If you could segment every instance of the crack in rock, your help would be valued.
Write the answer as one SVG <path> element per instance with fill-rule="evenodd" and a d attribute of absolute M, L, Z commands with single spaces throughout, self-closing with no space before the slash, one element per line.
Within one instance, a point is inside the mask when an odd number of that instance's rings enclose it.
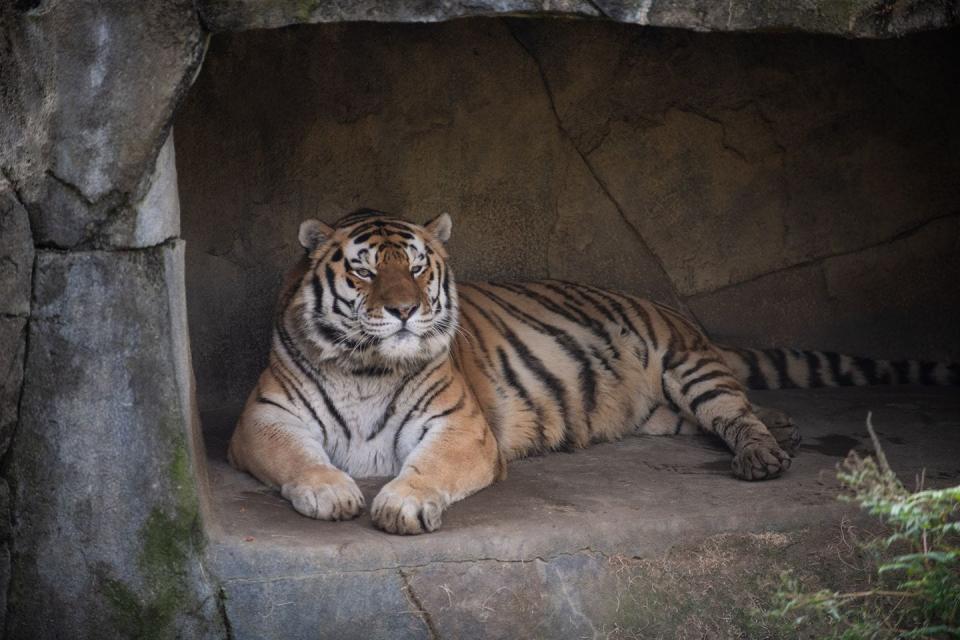
<path fill-rule="evenodd" d="M 537 69 L 556 125 L 562 136 L 579 157 L 594 181 L 601 191 L 617 212 L 620 217 L 634 235 L 643 250 L 652 257 L 660 272 L 659 274 L 667 285 L 673 297 L 680 305 L 685 313 L 696 320 L 695 316 L 686 304 L 685 298 L 681 296 L 678 289 L 666 269 L 663 260 L 653 250 L 640 231 L 627 215 L 622 207 L 585 153 L 578 147 L 569 131 L 564 125 L 556 107 L 555 99 L 544 69 L 539 59 L 507 23 L 507 31 L 517 44 L 529 57 Z"/>

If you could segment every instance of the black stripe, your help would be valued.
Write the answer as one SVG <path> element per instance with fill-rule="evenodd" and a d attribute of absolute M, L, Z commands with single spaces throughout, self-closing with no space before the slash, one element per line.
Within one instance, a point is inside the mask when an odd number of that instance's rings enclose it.
<path fill-rule="evenodd" d="M 318 274 L 313 273 L 311 284 L 315 300 L 312 316 L 315 327 L 322 338 L 334 345 L 341 345 L 351 349 L 358 344 L 354 341 L 346 338 L 346 334 L 338 328 L 327 321 L 324 317 L 323 306 L 324 292 L 322 282 Z M 333 291 L 334 298 L 333 312 L 342 317 L 351 317 L 338 309 L 337 300 L 347 301 Z M 328 265 L 327 269 L 329 286 L 333 289 L 332 272 Z"/>
<path fill-rule="evenodd" d="M 854 365 L 859 369 L 870 385 L 876 385 L 881 384 L 881 380 L 877 372 L 877 362 L 871 359 L 862 357 L 854 357 L 853 360 Z"/>
<path fill-rule="evenodd" d="M 327 429 L 319 417 L 311 404 L 297 387 L 292 388 L 300 400 L 301 404 L 306 407 L 316 423 L 320 428 L 323 436 L 325 447 L 328 437 Z"/>
<path fill-rule="evenodd" d="M 545 309 L 579 326 L 586 328 L 596 337 L 616 353 L 615 357 L 619 357 L 610 335 L 605 329 L 603 325 L 580 309 L 563 307 L 554 301 L 522 284 L 511 284 L 489 283 L 495 287 L 502 288 L 518 295 L 523 296 L 538 304 Z"/>
<path fill-rule="evenodd" d="M 423 439 L 430 429 L 430 423 L 434 420 L 446 417 L 462 408 L 465 403 L 466 395 L 464 391 L 457 402 L 449 408 L 437 414 L 432 415 L 424 422 L 422 431 L 417 442 L 424 440 Z"/>
<path fill-rule="evenodd" d="M 897 383 L 902 384 L 908 384 L 911 382 L 910 377 L 910 363 L 906 360 L 891 361 L 891 366 L 892 366 L 897 375 Z"/>
<path fill-rule="evenodd" d="M 610 323 L 619 323 L 610 310 L 606 305 L 587 295 L 586 291 L 576 285 L 569 283 L 562 283 L 563 286 L 551 283 L 544 283 L 544 285 L 571 301 L 571 304 L 579 306 L 586 304 L 600 312 Z"/>
<path fill-rule="evenodd" d="M 273 373 L 275 378 L 279 383 L 284 394 L 288 401 L 292 402 L 293 398 L 286 384 L 279 374 L 279 371 L 275 370 L 275 366 L 283 366 L 282 363 L 278 362 L 277 363 L 271 362 L 269 367 Z"/>
<path fill-rule="evenodd" d="M 310 380 L 321 396 L 328 411 L 341 428 L 347 440 L 351 439 L 351 435 L 341 415 L 318 380 L 322 375 L 310 364 L 308 359 L 297 349 L 289 335 L 281 325 L 277 329 L 281 345 L 294 363 L 306 378 Z M 299 390 L 295 388 L 298 394 L 303 397 Z"/>
<path fill-rule="evenodd" d="M 263 404 L 271 405 L 280 409 L 296 417 L 296 414 L 292 413 L 288 408 L 280 404 L 262 396 L 258 396 L 256 402 Z"/>
<path fill-rule="evenodd" d="M 536 415 L 539 433 L 540 448 L 546 447 L 546 429 L 544 417 L 542 409 L 534 404 L 527 390 L 520 381 L 516 373 L 511 366 L 507 357 L 502 348 L 498 347 L 497 352 L 500 362 L 502 372 L 506 381 L 515 391 L 530 411 Z"/>
<path fill-rule="evenodd" d="M 689 408 L 690 412 L 695 414 L 700 405 L 711 400 L 724 395 L 737 395 L 737 392 L 731 389 L 720 387 L 716 387 L 702 393 L 689 402 Z"/>
<path fill-rule="evenodd" d="M 467 297 L 463 297 L 464 301 L 475 308 L 489 323 L 501 333 L 523 362 L 525 366 L 550 392 L 558 403 L 562 421 L 569 428 L 567 417 L 569 413 L 566 388 L 560 380 L 551 374 L 540 359 L 535 356 L 507 325 L 499 318 L 495 320 L 488 312 Z"/>
<path fill-rule="evenodd" d="M 697 360 L 692 367 L 689 368 L 679 374 L 681 378 L 685 378 L 695 373 L 704 367 L 712 363 L 719 363 L 718 359 L 710 357 L 705 357 Z"/>
<path fill-rule="evenodd" d="M 587 415 L 588 431 L 590 421 L 589 414 L 595 410 L 597 389 L 596 376 L 589 359 L 580 346 L 569 334 L 555 326 L 538 320 L 490 291 L 474 287 L 474 290 L 491 300 L 530 328 L 554 338 L 568 356 L 578 362 L 580 371 L 580 385 Z"/>
<path fill-rule="evenodd" d="M 684 422 L 684 418 L 682 415 L 678 415 L 676 424 L 674 430 L 674 435 L 679 435 L 681 431 Z"/>
<path fill-rule="evenodd" d="M 705 349 L 709 346 L 705 336 L 699 327 L 675 309 L 653 301 L 651 303 L 660 311 L 664 318 L 670 320 L 670 322 L 677 321 L 686 328 L 688 334 L 692 334 L 694 340 L 693 344 L 684 344 L 691 350 L 699 351 Z M 683 335 L 683 331 L 677 330 Z"/>
<path fill-rule="evenodd" d="M 612 309 L 619 317 L 619 322 L 623 325 L 630 331 L 644 341 L 647 339 L 637 328 L 630 319 L 624 307 L 616 298 L 616 294 L 594 287 L 583 285 L 579 287 L 579 293 L 586 299 L 590 300 L 599 308 L 603 307 L 587 294 L 587 291 L 597 296 L 604 301 L 610 304 Z M 645 312 L 638 313 L 649 332 L 649 337 L 655 350 L 657 349 L 657 341 L 648 322 L 649 319 Z M 624 298 L 633 309 L 637 313 L 637 306 L 633 300 L 628 298 Z M 576 287 L 579 285 L 572 285 L 570 286 Z"/>
<path fill-rule="evenodd" d="M 429 405 L 438 395 L 450 387 L 454 378 L 440 379 L 430 386 L 410 408 L 396 429 L 393 444 L 393 449 L 396 457 L 400 436 L 414 412 L 422 409 Z"/>
<path fill-rule="evenodd" d="M 852 386 L 854 382 L 851 376 L 841 371 L 841 356 L 834 352 L 823 352 L 823 354 L 827 359 L 830 370 L 834 378 L 835 382 L 838 386 Z"/>
<path fill-rule="evenodd" d="M 662 393 L 670 408 L 678 414 L 681 410 L 678 404 L 671 394 L 665 377 L 665 373 L 661 373 L 661 387 Z"/>
<path fill-rule="evenodd" d="M 824 382 L 821 373 L 821 361 L 817 352 L 811 351 L 803 351 L 807 364 L 809 377 L 808 388 L 815 388 L 824 386 Z"/>
<path fill-rule="evenodd" d="M 383 377 L 395 373 L 392 369 L 381 366 L 369 366 L 351 370 L 350 369 L 350 374 L 362 377 Z"/>
<path fill-rule="evenodd" d="M 759 365 L 757 357 L 751 350 L 744 349 L 734 351 L 743 359 L 749 370 L 749 375 L 747 384 L 750 389 L 760 390 L 769 389 L 770 387 Z"/>
<path fill-rule="evenodd" d="M 396 410 L 396 405 L 399 398 L 410 382 L 425 372 L 426 364 L 420 369 L 410 373 L 402 380 L 373 430 L 367 438 L 368 443 L 381 433 Z M 446 358 L 441 358 L 439 362 L 422 377 L 421 384 L 427 380 L 436 371 L 446 363 Z"/>
<path fill-rule="evenodd" d="M 591 345 L 590 350 L 591 355 L 600 362 L 604 369 L 618 380 L 622 380 L 622 377 L 619 372 L 614 369 L 606 357 L 601 353 L 597 347 Z"/>
<path fill-rule="evenodd" d="M 779 382 L 779 388 L 784 389 L 790 389 L 797 388 L 797 384 L 790 378 L 788 368 L 786 353 L 780 349 L 765 349 L 762 353 L 767 357 L 778 374 Z"/>
<path fill-rule="evenodd" d="M 351 317 L 351 314 L 341 312 L 338 308 L 338 303 L 343 303 L 347 308 L 347 309 L 352 311 L 352 306 L 351 302 L 341 296 L 336 290 L 335 275 L 329 264 L 325 268 L 325 277 L 329 289 L 334 298 L 334 303 L 332 306 L 333 311 L 344 317 Z"/>
<path fill-rule="evenodd" d="M 476 342 L 482 352 L 489 357 L 489 353 L 484 340 L 477 326 L 470 317 L 465 314 L 461 316 L 461 320 L 467 325 L 471 334 L 466 337 Z"/>
<path fill-rule="evenodd" d="M 639 428 L 643 426 L 652 416 L 653 414 L 660 405 L 655 403 L 651 403 L 647 410 L 645 416 L 636 421 L 636 427 Z"/>
<path fill-rule="evenodd" d="M 713 371 L 701 375 L 686 382 L 681 389 L 681 394 L 686 395 L 691 388 L 699 383 L 714 379 L 721 377 L 729 377 L 729 374 L 725 371 Z"/>

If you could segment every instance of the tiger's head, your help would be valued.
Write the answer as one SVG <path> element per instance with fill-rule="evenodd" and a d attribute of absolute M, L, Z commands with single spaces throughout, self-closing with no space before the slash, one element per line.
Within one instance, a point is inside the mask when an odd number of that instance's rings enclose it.
<path fill-rule="evenodd" d="M 444 244 L 450 237 L 452 223 L 449 214 L 443 214 L 423 226 L 380 212 L 364 210 L 343 217 L 332 226 L 314 219 L 305 220 L 299 228 L 299 241 L 308 253 L 309 266 L 300 283 L 297 310 L 301 332 L 321 352 L 359 366 L 380 366 L 397 367 L 432 359 L 449 348 L 457 323 L 457 301 L 453 275 L 448 265 Z"/>

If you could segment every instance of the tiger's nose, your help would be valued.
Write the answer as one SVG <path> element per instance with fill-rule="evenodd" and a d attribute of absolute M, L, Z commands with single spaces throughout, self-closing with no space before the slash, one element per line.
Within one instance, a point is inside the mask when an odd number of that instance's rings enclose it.
<path fill-rule="evenodd" d="M 414 304 L 412 305 L 384 307 L 385 311 L 403 321 L 406 321 L 420 305 Z"/>

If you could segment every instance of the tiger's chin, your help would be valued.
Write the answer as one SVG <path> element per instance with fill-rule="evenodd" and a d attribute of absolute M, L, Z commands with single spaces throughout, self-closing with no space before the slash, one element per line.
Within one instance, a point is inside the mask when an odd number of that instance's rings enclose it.
<path fill-rule="evenodd" d="M 449 349 L 449 340 L 437 336 L 425 337 L 417 335 L 409 331 L 402 331 L 382 339 L 372 351 L 374 356 L 381 364 L 396 368 L 403 368 L 414 367 L 434 359 Z"/>
<path fill-rule="evenodd" d="M 378 352 L 387 360 L 394 362 L 402 362 L 410 360 L 416 360 L 422 357 L 423 345 L 423 341 L 420 337 L 407 330 L 402 330 L 381 340 L 377 347 Z"/>

